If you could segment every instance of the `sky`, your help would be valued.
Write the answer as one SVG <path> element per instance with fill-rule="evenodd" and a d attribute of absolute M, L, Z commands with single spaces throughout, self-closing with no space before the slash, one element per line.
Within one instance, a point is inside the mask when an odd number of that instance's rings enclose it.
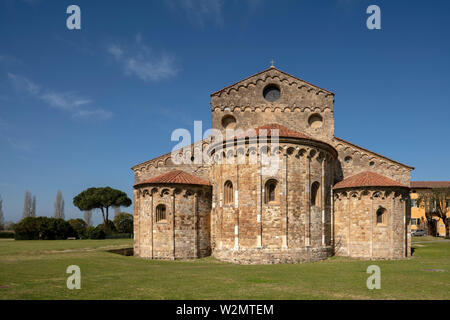
<path fill-rule="evenodd" d="M 302 0 L 161 0 L 157 1 L 45 0 L 0 0 L 0 192 L 6 221 L 19 221 L 22 214 L 25 190 L 29 190 L 37 199 L 37 215 L 52 216 L 57 192 L 61 189 L 65 202 L 66 219 L 84 216 L 72 203 L 73 197 L 88 187 L 110 186 L 126 192 L 132 198 L 133 173 L 132 166 L 171 151 L 177 142 L 171 141 L 171 132 L 179 127 L 193 131 L 194 120 L 203 121 L 203 131 L 211 127 L 210 94 L 269 67 L 272 58 L 277 68 L 335 93 L 335 135 L 415 168 L 411 176 L 412 180 L 450 180 L 449 120 L 450 50 L 449 1 Z M 81 8 L 81 30 L 68 30 L 66 8 L 74 3 Z M 369 30 L 366 25 L 368 5 L 377 4 L 381 10 L 381 30 Z M 101 215 L 94 212 L 94 223 L 100 223 Z M 131 207 L 122 210 L 133 212 Z"/>

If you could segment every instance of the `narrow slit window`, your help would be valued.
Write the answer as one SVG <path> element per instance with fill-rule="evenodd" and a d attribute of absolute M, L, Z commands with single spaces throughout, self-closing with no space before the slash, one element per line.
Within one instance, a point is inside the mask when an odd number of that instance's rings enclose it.
<path fill-rule="evenodd" d="M 278 182 L 276 180 L 272 179 L 270 180 L 268 180 L 265 185 L 265 203 L 272 203 L 276 202 L 277 199 L 276 194 Z"/>
<path fill-rule="evenodd" d="M 227 204 L 232 204 L 234 201 L 233 186 L 232 182 L 228 180 L 228 181 L 225 182 L 224 187 L 224 203 Z"/>
<path fill-rule="evenodd" d="M 156 207 L 156 222 L 160 222 L 161 221 L 166 220 L 166 206 L 162 204 L 161 204 Z"/>

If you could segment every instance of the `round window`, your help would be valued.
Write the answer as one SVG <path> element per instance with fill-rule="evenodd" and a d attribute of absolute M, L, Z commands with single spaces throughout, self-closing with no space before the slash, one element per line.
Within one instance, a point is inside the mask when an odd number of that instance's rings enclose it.
<path fill-rule="evenodd" d="M 270 102 L 273 102 L 279 99 L 281 94 L 278 86 L 271 84 L 267 86 L 266 86 L 263 91 L 263 95 L 266 100 Z"/>
<path fill-rule="evenodd" d="M 222 119 L 222 127 L 225 129 L 231 129 L 235 128 L 236 124 L 236 120 L 234 116 L 230 115 L 225 115 Z"/>
<path fill-rule="evenodd" d="M 318 128 L 322 127 L 323 123 L 323 119 L 321 115 L 317 114 L 312 114 L 308 119 L 308 123 L 310 127 L 314 129 L 318 129 Z"/>

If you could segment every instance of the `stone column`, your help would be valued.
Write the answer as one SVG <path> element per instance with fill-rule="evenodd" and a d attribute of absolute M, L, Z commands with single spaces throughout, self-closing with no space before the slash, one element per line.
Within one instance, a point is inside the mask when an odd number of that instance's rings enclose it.
<path fill-rule="evenodd" d="M 140 201 L 139 199 L 140 195 L 140 191 L 135 189 L 134 194 L 134 204 L 135 202 L 134 211 L 134 222 L 133 226 L 134 238 L 134 255 L 139 255 L 140 253 L 140 242 L 139 244 L 140 239 L 141 239 L 139 235 L 140 229 L 140 224 L 139 209 Z"/>
<path fill-rule="evenodd" d="M 334 213 L 334 192 L 333 188 L 334 182 L 334 162 L 333 158 L 330 158 L 330 164 L 329 162 L 330 168 L 330 181 L 329 188 L 331 189 L 330 194 L 330 233 L 331 231 L 330 240 L 330 244 L 333 248 L 333 252 L 336 249 L 334 248 L 335 242 L 335 229 L 334 222 L 335 224 Z"/>
<path fill-rule="evenodd" d="M 172 197 L 172 233 L 173 257 L 174 261 L 176 257 L 175 253 L 176 255 L 175 249 L 176 251 L 176 242 L 175 235 L 176 237 L 175 228 L 175 194 L 173 194 Z"/>
<path fill-rule="evenodd" d="M 259 166 L 258 182 L 257 197 L 257 222 L 259 225 L 259 235 L 257 235 L 257 247 L 262 247 L 263 226 L 262 221 L 262 206 L 263 200 L 262 171 L 262 164 L 260 159 L 258 166 Z"/>
<path fill-rule="evenodd" d="M 330 230 L 331 233 L 330 238 L 330 245 L 332 246 L 333 250 L 334 253 L 335 249 L 334 247 L 335 243 L 335 238 L 334 213 L 334 195 L 333 184 L 331 184 L 330 187 L 331 188 L 330 195 Z"/>
<path fill-rule="evenodd" d="M 311 214 L 310 193 L 310 160 L 311 160 L 309 155 L 306 155 L 305 160 L 305 166 L 306 170 L 305 179 L 305 197 L 306 211 L 305 232 L 305 246 L 310 246 L 310 218 Z"/>
<path fill-rule="evenodd" d="M 153 207 L 153 193 L 151 190 L 150 195 L 150 222 L 151 226 L 150 230 L 151 234 L 151 257 L 153 260 L 154 256 L 154 229 L 153 224 L 154 220 Z"/>
<path fill-rule="evenodd" d="M 234 202 L 235 222 L 235 241 L 234 248 L 235 250 L 239 249 L 239 198 L 238 200 L 239 194 L 239 190 L 238 192 L 239 184 L 239 173 L 238 166 L 236 163 L 236 179 L 235 183 L 236 189 L 235 187 Z"/>
<path fill-rule="evenodd" d="M 395 193 L 393 192 L 389 195 L 392 196 L 391 207 L 390 217 L 391 223 L 390 234 L 391 239 L 390 253 L 392 259 L 394 256 L 394 222 L 395 204 Z"/>
<path fill-rule="evenodd" d="M 326 245 L 325 244 L 325 196 L 325 157 L 323 157 L 321 163 L 321 196 L 322 216 L 322 246 Z"/>
<path fill-rule="evenodd" d="M 345 200 L 347 203 L 347 209 L 348 223 L 348 227 L 347 246 L 347 253 L 349 257 L 351 255 L 350 246 L 351 240 L 350 242 L 351 232 L 351 202 L 351 198 L 348 197 L 348 193 L 347 195 L 347 197 Z"/>
<path fill-rule="evenodd" d="M 194 194 L 194 214 L 193 218 L 194 230 L 194 257 L 197 258 L 198 258 L 198 195 L 196 191 Z"/>
<path fill-rule="evenodd" d="M 288 227 L 289 223 L 288 216 L 288 155 L 286 151 L 284 154 L 284 177 L 285 185 L 284 183 L 285 205 L 285 232 L 282 245 L 283 248 L 288 248 Z"/>

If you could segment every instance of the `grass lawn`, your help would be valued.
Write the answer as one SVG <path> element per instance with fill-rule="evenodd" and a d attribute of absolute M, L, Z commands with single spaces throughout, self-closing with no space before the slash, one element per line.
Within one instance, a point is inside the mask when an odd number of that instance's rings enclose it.
<path fill-rule="evenodd" d="M 424 236 L 414 236 L 416 237 L 412 237 L 412 243 L 418 242 L 431 241 L 443 241 L 441 240 L 448 241 L 449 240 L 442 237 Z"/>
<path fill-rule="evenodd" d="M 365 261 L 334 257 L 324 261 L 314 263 L 283 265 L 236 265 L 218 261 L 210 257 L 193 261 L 155 261 L 111 253 L 105 251 L 114 248 L 132 247 L 132 239 L 100 240 L 32 241 L 17 241 L 3 238 L 0 242 L 0 299 L 448 299 L 450 295 L 450 242 L 433 243 L 416 245 L 413 258 L 407 260 L 387 261 Z M 81 267 L 81 290 L 70 290 L 66 288 L 66 268 L 73 264 Z M 366 271 L 367 267 L 374 264 L 381 268 L 381 290 L 368 290 L 365 283 L 369 275 Z M 444 271 L 429 271 L 437 268 Z"/>

